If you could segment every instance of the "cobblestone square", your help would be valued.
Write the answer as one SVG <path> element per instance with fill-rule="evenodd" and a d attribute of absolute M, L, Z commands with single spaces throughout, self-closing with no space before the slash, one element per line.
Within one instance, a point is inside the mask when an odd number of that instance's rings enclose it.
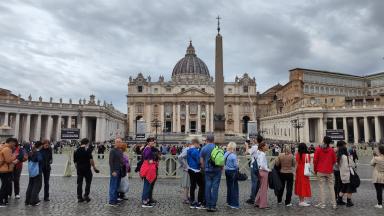
<path fill-rule="evenodd" d="M 61 215 L 65 216 L 74 215 L 178 215 L 283 215 L 349 215 L 384 215 L 384 210 L 374 209 L 373 207 L 376 203 L 375 192 L 373 186 L 370 182 L 363 182 L 357 193 L 353 198 L 355 206 L 351 208 L 341 207 L 336 210 L 332 210 L 329 204 L 327 209 L 319 209 L 315 207 L 302 208 L 297 206 L 298 202 L 298 198 L 293 196 L 293 207 L 287 207 L 277 204 L 273 191 L 269 191 L 269 200 L 270 210 L 260 210 L 244 202 L 248 197 L 250 186 L 250 181 L 240 182 L 240 190 L 241 210 L 233 210 L 226 207 L 225 202 L 226 190 L 225 181 L 221 181 L 218 205 L 219 211 L 215 213 L 209 213 L 203 210 L 190 209 L 188 205 L 182 204 L 181 199 L 181 190 L 179 186 L 179 180 L 175 179 L 160 179 L 156 184 L 154 194 L 154 198 L 159 202 L 153 209 L 145 209 L 141 208 L 140 201 L 142 186 L 141 180 L 136 178 L 130 180 L 130 184 L 129 199 L 117 207 L 111 207 L 107 205 L 109 178 L 94 178 L 91 190 L 91 195 L 92 201 L 88 204 L 84 203 L 78 204 L 76 197 L 76 177 L 52 177 L 51 182 L 51 202 L 42 202 L 40 206 L 36 207 L 29 207 L 24 205 L 24 200 L 27 181 L 27 176 L 22 176 L 21 194 L 22 198 L 18 200 L 11 199 L 9 207 L 0 209 L 0 214 L 5 216 L 24 215 L 32 216 L 43 215 Z M 313 202 L 317 197 L 317 182 L 312 181 L 312 190 L 314 195 Z"/>

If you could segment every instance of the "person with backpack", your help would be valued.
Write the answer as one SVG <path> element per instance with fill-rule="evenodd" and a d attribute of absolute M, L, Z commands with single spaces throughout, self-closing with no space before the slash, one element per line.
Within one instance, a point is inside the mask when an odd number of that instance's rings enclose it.
<path fill-rule="evenodd" d="M 201 149 L 200 156 L 200 160 L 201 168 L 204 169 L 205 175 L 205 198 L 207 210 L 209 212 L 217 212 L 216 204 L 218 199 L 218 195 L 221 177 L 222 171 L 224 164 L 224 151 L 219 147 L 214 144 L 214 136 L 210 133 L 206 138 L 206 145 Z"/>
<path fill-rule="evenodd" d="M 13 149 L 14 149 L 18 142 L 17 139 L 13 138 L 8 138 L 5 143 L 0 146 L 0 177 L 1 181 L 0 196 L 0 207 L 5 207 L 8 203 L 8 195 L 11 189 L 12 185 L 12 174 L 14 167 L 19 161 L 16 155 L 12 153 Z"/>
<path fill-rule="evenodd" d="M 352 203 L 352 193 L 356 193 L 356 188 L 351 184 L 350 179 L 351 175 L 351 171 L 355 165 L 352 158 L 348 153 L 347 147 L 346 146 L 342 146 L 342 147 L 338 149 L 337 156 L 337 163 L 339 168 L 341 181 L 342 181 L 341 189 L 339 193 L 338 199 L 338 203 L 343 202 L 343 197 L 346 193 L 347 197 L 347 201 L 346 205 L 347 207 L 351 207 L 355 204 Z"/>
<path fill-rule="evenodd" d="M 383 200 L 384 180 L 384 145 L 382 144 L 378 146 L 378 153 L 374 152 L 374 154 L 370 164 L 374 167 L 372 177 L 372 182 L 374 185 L 376 191 L 377 199 L 377 205 L 375 205 L 375 208 L 382 209 L 383 207 Z"/>
<path fill-rule="evenodd" d="M 252 183 L 251 189 L 250 198 L 245 202 L 252 205 L 254 205 L 255 200 L 257 193 L 259 189 L 259 171 L 257 161 L 258 149 L 258 145 L 263 141 L 263 137 L 261 135 L 257 135 L 256 142 L 253 139 L 253 144 L 250 149 L 249 146 L 250 142 L 248 139 L 245 143 L 245 149 L 246 153 L 250 155 L 251 159 L 250 163 L 250 167 L 251 185 Z"/>
<path fill-rule="evenodd" d="M 42 147 L 42 143 L 38 140 L 32 147 L 30 154 L 29 152 L 28 164 L 29 180 L 27 189 L 26 194 L 25 205 L 37 206 L 40 205 L 39 194 L 41 190 L 42 186 L 42 176 L 43 158 L 40 151 Z"/>
<path fill-rule="evenodd" d="M 324 191 L 325 192 L 324 184 L 327 184 L 329 189 L 329 193 L 331 196 L 332 206 L 335 210 L 337 207 L 334 189 L 333 167 L 336 162 L 336 155 L 334 151 L 330 146 L 332 142 L 332 138 L 325 136 L 323 140 L 323 145 L 317 147 L 314 154 L 314 158 L 313 162 L 315 175 L 317 175 L 318 180 L 319 184 L 319 203 L 315 206 L 321 208 L 326 208 L 325 199 Z"/>
<path fill-rule="evenodd" d="M 226 201 L 229 207 L 233 209 L 238 209 L 240 208 L 239 201 L 239 188 L 237 176 L 239 167 L 238 163 L 238 159 L 236 153 L 236 143 L 232 142 L 230 142 L 227 146 L 227 151 L 224 155 L 225 161 L 225 172 L 227 188 L 227 197 Z"/>
<path fill-rule="evenodd" d="M 266 153 L 269 149 L 268 145 L 264 142 L 263 142 L 258 145 L 258 152 L 257 161 L 259 169 L 259 173 L 260 187 L 256 196 L 255 202 L 255 206 L 261 209 L 269 209 L 268 204 L 268 177 L 270 170 L 268 166 L 267 158 L 266 157 Z"/>
<path fill-rule="evenodd" d="M 193 139 L 190 147 L 187 151 L 187 157 L 188 171 L 190 179 L 191 186 L 190 187 L 190 199 L 191 203 L 190 208 L 193 209 L 206 209 L 205 204 L 204 193 L 205 193 L 204 189 L 205 185 L 204 180 L 204 175 L 201 169 L 200 162 L 200 153 L 199 149 L 200 147 L 200 143 L 198 139 Z M 196 201 L 195 197 L 195 194 L 196 186 L 198 186 L 198 196 Z"/>
<path fill-rule="evenodd" d="M 285 186 L 286 188 L 286 194 L 285 205 L 288 207 L 292 206 L 291 200 L 293 187 L 293 181 L 294 177 L 293 173 L 293 169 L 295 166 L 295 161 L 294 157 L 291 152 L 290 146 L 286 143 L 283 148 L 283 153 L 282 153 L 276 158 L 275 165 L 278 167 L 280 167 L 279 171 L 279 175 L 282 185 L 282 186 L 281 190 L 279 190 L 277 198 L 278 198 L 278 203 L 281 204 Z"/>
<path fill-rule="evenodd" d="M 93 159 L 92 152 L 89 148 L 89 141 L 87 138 L 83 138 L 80 142 L 81 143 L 80 147 L 75 150 L 74 155 L 74 162 L 77 172 L 77 194 L 78 202 L 81 203 L 85 201 L 90 203 L 91 199 L 89 197 L 92 180 L 93 175 L 92 174 L 91 168 L 92 166 L 95 172 L 95 173 L 99 173 L 99 171 L 96 167 Z M 83 195 L 83 179 L 85 179 L 86 186 L 85 187 L 85 191 Z"/>
<path fill-rule="evenodd" d="M 342 198 L 340 200 L 339 196 L 342 186 L 342 182 L 340 174 L 339 164 L 337 163 L 336 163 L 333 168 L 334 178 L 334 186 L 335 194 L 337 205 L 346 205 Z M 338 141 L 336 145 L 336 149 L 335 152 L 338 156 L 338 152 L 342 147 L 346 147 L 346 143 L 343 141 Z"/>
<path fill-rule="evenodd" d="M 131 169 L 128 155 L 124 154 L 125 151 L 126 153 L 127 148 L 127 144 L 123 143 L 120 147 L 120 149 L 123 153 L 123 162 L 121 170 L 121 174 L 120 185 L 118 191 L 118 199 L 123 200 L 128 200 L 127 194 L 129 190 L 128 175 Z"/>

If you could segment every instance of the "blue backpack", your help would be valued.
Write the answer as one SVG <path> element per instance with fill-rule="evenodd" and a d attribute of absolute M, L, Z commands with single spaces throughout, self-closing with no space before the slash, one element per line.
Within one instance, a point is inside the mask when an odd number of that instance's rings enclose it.
<path fill-rule="evenodd" d="M 28 167 L 29 177 L 35 177 L 39 175 L 39 163 L 37 162 L 29 161 L 28 163 Z"/>

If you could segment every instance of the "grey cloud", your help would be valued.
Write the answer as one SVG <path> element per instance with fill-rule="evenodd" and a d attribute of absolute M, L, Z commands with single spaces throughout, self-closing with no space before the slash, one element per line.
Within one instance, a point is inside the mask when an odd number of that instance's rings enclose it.
<path fill-rule="evenodd" d="M 198 55 L 208 65 L 211 75 L 214 75 L 214 40 L 216 33 L 216 14 L 222 15 L 222 34 L 224 38 L 224 68 L 226 81 L 232 81 L 235 76 L 246 72 L 256 77 L 259 91 L 263 91 L 279 82 L 284 84 L 288 78 L 288 70 L 295 67 L 304 67 L 358 74 L 366 74 L 382 70 L 384 63 L 381 59 L 384 46 L 381 39 L 384 19 L 381 10 L 383 2 L 379 0 L 365 1 L 356 0 L 280 1 L 226 1 L 202 0 L 195 1 L 173 0 L 143 1 L 109 0 L 81 1 L 75 0 L 30 0 L 0 2 L 0 70 L 2 87 L 10 89 L 26 97 L 30 93 L 35 97 L 41 95 L 45 98 L 71 98 L 75 101 L 93 94 L 102 100 L 111 101 L 122 111 L 126 113 L 126 99 L 128 78 L 141 72 L 155 80 L 162 74 L 169 80 L 173 68 L 177 61 L 184 56 L 189 39 L 192 39 Z"/>

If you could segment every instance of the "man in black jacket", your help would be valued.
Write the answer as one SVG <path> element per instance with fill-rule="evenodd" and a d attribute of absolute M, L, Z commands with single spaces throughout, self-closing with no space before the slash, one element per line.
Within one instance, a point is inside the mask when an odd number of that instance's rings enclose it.
<path fill-rule="evenodd" d="M 96 173 L 99 173 L 99 171 L 96 167 L 93 158 L 91 149 L 89 147 L 89 139 L 85 138 L 81 140 L 81 144 L 79 148 L 75 151 L 74 156 L 74 161 L 77 171 L 77 192 L 78 202 L 80 203 L 85 201 L 90 203 L 91 199 L 89 197 L 91 184 L 92 180 L 92 176 L 91 165 Z M 82 191 L 83 183 L 83 179 L 85 179 L 85 184 L 86 182 L 84 197 L 83 194 L 83 189 Z"/>
<path fill-rule="evenodd" d="M 49 182 L 51 169 L 52 159 L 52 150 L 50 146 L 49 140 L 44 140 L 43 142 L 43 146 L 40 153 L 41 153 L 42 157 L 42 171 L 44 183 L 44 201 L 50 201 L 49 198 Z"/>

